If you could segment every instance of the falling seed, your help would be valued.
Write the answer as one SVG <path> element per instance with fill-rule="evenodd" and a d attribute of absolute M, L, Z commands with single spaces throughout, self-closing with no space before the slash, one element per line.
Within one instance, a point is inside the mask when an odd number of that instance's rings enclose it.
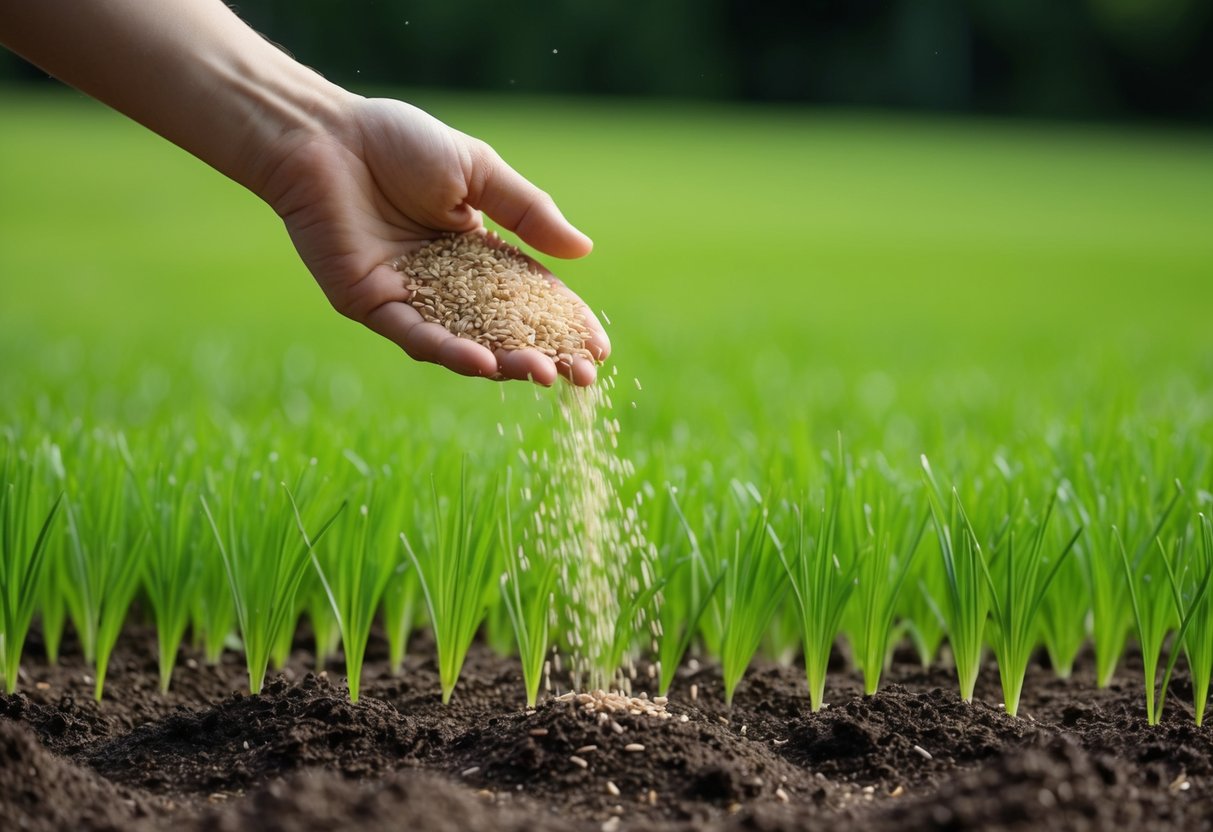
<path fill-rule="evenodd" d="M 461 777 L 469 777 L 481 771 L 479 766 L 473 766 L 463 770 L 461 773 Z"/>
<path fill-rule="evenodd" d="M 630 743 L 624 746 L 624 751 L 633 753 L 638 752 L 642 752 L 645 750 L 645 746 L 640 743 Z"/>
<path fill-rule="evenodd" d="M 651 806 L 656 806 L 658 797 L 656 790 L 650 789 L 647 794 L 647 798 L 648 802 Z"/>
<path fill-rule="evenodd" d="M 913 751 L 923 758 L 929 761 L 933 759 L 932 754 L 925 749 L 918 745 L 913 745 Z"/>
<path fill-rule="evenodd" d="M 573 764 L 578 766 L 583 769 L 588 768 L 588 761 L 581 757 L 573 755 L 568 758 Z"/>
<path fill-rule="evenodd" d="M 692 684 L 690 688 L 690 697 L 692 701 L 697 701 L 698 697 L 698 684 Z"/>
<path fill-rule="evenodd" d="M 619 789 L 613 781 L 607 781 L 605 785 L 605 789 L 609 795 L 617 797 L 621 795 L 621 793 Z"/>

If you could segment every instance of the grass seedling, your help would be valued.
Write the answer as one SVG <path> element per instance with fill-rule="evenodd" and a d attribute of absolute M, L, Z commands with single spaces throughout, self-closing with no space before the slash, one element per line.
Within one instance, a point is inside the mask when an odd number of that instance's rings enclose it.
<path fill-rule="evenodd" d="M 774 541 L 794 594 L 795 605 L 800 621 L 806 674 L 812 710 L 816 713 L 823 705 L 825 680 L 831 651 L 838 633 L 843 612 L 854 588 L 855 564 L 843 569 L 835 552 L 835 541 L 839 508 L 839 495 L 837 490 L 825 501 L 812 530 L 799 504 L 792 506 L 795 524 L 792 536 L 792 552 L 788 554 L 778 540 Z"/>
<path fill-rule="evenodd" d="M 69 551 L 67 573 L 72 577 L 68 603 L 86 658 L 93 662 L 95 679 L 94 698 L 101 701 L 109 660 L 131 603 L 140 585 L 149 535 L 139 516 L 131 508 L 135 504 L 129 474 L 115 447 L 118 440 L 98 440 L 85 469 L 90 487 L 87 495 L 81 484 L 86 477 L 76 477 L 67 505 Z"/>
<path fill-rule="evenodd" d="M 988 612 L 986 594 L 983 587 L 985 566 L 981 546 L 965 513 L 956 489 L 952 490 L 950 508 L 945 509 L 941 492 L 927 460 L 923 455 L 922 462 L 927 494 L 946 577 L 946 591 L 941 611 L 945 622 L 956 668 L 961 698 L 971 703 L 980 667 L 984 633 Z"/>
<path fill-rule="evenodd" d="M 1176 567 L 1184 565 L 1184 537 L 1177 534 L 1170 559 L 1160 540 L 1152 550 L 1156 556 L 1135 569 L 1122 545 L 1119 550 L 1126 577 L 1142 654 L 1145 680 L 1148 723 L 1155 726 L 1160 721 L 1170 680 L 1181 651 L 1187 651 L 1193 681 L 1194 702 L 1197 706 L 1195 716 L 1198 726 L 1202 721 L 1210 669 L 1207 602 L 1213 571 L 1208 554 L 1213 544 L 1206 519 L 1200 516 L 1201 553 L 1204 563 L 1177 576 Z M 1155 678 L 1158 659 L 1169 628 L 1176 622 L 1178 626 L 1155 704 Z M 1159 589 L 1158 570 L 1160 566 L 1166 574 L 1170 605 L 1166 603 L 1165 592 Z M 1203 691 L 1198 691 L 1195 681 L 1198 673 L 1203 677 Z"/>
<path fill-rule="evenodd" d="M 390 576 L 383 595 L 381 616 L 388 643 L 389 669 L 394 676 L 402 673 L 409 638 L 417 624 L 424 604 L 416 571 L 401 544 L 398 548 L 400 556 Z"/>
<path fill-rule="evenodd" d="M 205 496 L 200 499 L 225 565 L 244 649 L 251 693 L 260 694 L 275 642 L 284 631 L 291 632 L 297 614 L 296 595 L 310 562 L 309 555 L 314 545 L 320 541 L 345 507 L 344 503 L 321 524 L 314 535 L 309 536 L 290 489 L 283 483 L 275 488 L 258 472 L 236 475 L 223 505 L 214 512 Z"/>
<path fill-rule="evenodd" d="M 1103 688 L 1110 684 L 1123 651 L 1128 632 L 1133 625 L 1128 588 L 1120 568 L 1120 550 L 1125 545 L 1120 533 L 1129 534 L 1130 539 L 1136 543 L 1131 560 L 1138 565 L 1150 559 L 1150 552 L 1170 520 L 1182 494 L 1182 489 L 1176 481 L 1174 492 L 1153 523 L 1143 529 L 1153 504 L 1153 494 L 1137 493 L 1126 487 L 1122 493 L 1114 494 L 1114 504 L 1103 494 L 1078 506 L 1082 524 L 1090 526 L 1094 517 L 1105 518 L 1108 534 L 1096 545 L 1082 550 L 1091 590 L 1092 636 L 1095 655 L 1097 684 Z M 1092 488 L 1098 482 L 1091 474 Z M 1112 532 L 1113 526 L 1121 531 Z"/>
<path fill-rule="evenodd" d="M 873 695 L 878 688 L 881 676 L 890 654 L 894 632 L 894 616 L 905 584 L 929 521 L 929 515 L 923 514 L 922 519 L 915 522 L 913 509 L 903 502 L 891 513 L 882 499 L 873 508 L 866 503 L 861 510 L 862 517 L 855 520 L 856 531 L 862 528 L 862 535 L 852 543 L 856 556 L 856 594 L 858 621 L 852 640 L 856 661 L 863 674 L 865 695 Z"/>
<path fill-rule="evenodd" d="M 1143 663 L 1147 717 L 1150 726 L 1158 723 L 1164 702 L 1166 690 L 1165 681 L 1156 705 L 1156 678 L 1158 661 L 1168 633 L 1177 620 L 1177 600 L 1173 594 L 1175 581 L 1170 559 L 1160 540 L 1146 550 L 1136 563 L 1132 563 L 1118 531 L 1114 528 L 1113 535 L 1117 545 Z M 1175 544 L 1177 560 L 1182 541 L 1177 537 Z M 1179 638 L 1171 652 L 1176 656 L 1179 651 Z M 1170 668 L 1164 678 L 1169 678 Z"/>
<path fill-rule="evenodd" d="M 731 706 L 735 690 L 755 654 L 786 591 L 787 573 L 783 566 L 768 525 L 768 511 L 761 506 L 752 510 L 748 529 L 743 536 L 741 528 L 735 531 L 731 558 L 717 560 L 725 562 L 723 582 L 715 600 L 723 627 L 719 658 L 723 680 L 726 704 Z"/>
<path fill-rule="evenodd" d="M 403 532 L 401 538 L 418 576 L 429 613 L 437 652 L 443 704 L 448 704 L 458 679 L 468 650 L 488 609 L 488 593 L 493 590 L 496 561 L 489 517 L 490 500 L 469 496 L 465 471 L 460 478 L 458 502 L 454 509 L 444 512 L 435 484 L 431 483 L 435 529 L 433 545 L 424 547 L 419 555 Z"/>
<path fill-rule="evenodd" d="M 196 592 L 194 583 L 202 565 L 197 542 L 205 539 L 198 526 L 197 487 L 187 478 L 180 478 L 160 464 L 148 481 L 144 481 L 123 444 L 123 452 L 148 533 L 148 553 L 143 586 L 151 606 L 157 637 L 160 691 L 166 692 L 169 688 L 179 648 L 189 622 L 192 597 Z"/>
<path fill-rule="evenodd" d="M 666 590 L 659 614 L 662 634 L 658 646 L 658 660 L 660 667 L 658 695 L 667 695 L 676 673 L 689 648 L 702 619 L 724 578 L 728 562 L 723 564 L 713 573 L 709 568 L 696 536 L 678 502 L 675 489 L 669 486 L 668 491 L 671 508 L 676 514 L 679 526 L 685 536 L 689 552 L 688 558 L 677 558 L 677 549 L 671 544 L 660 557 L 658 563 Z"/>
<path fill-rule="evenodd" d="M 33 467 L 10 449 L 0 470 L 0 662 L 6 693 L 11 694 L 16 690 L 23 648 L 39 593 L 50 535 L 62 502 L 62 495 L 57 496 L 45 512 L 40 504 Z"/>
<path fill-rule="evenodd" d="M 194 541 L 196 559 L 195 590 L 192 594 L 190 609 L 194 642 L 202 648 L 205 662 L 210 665 L 218 665 L 224 650 L 235 638 L 237 623 L 233 598 L 224 562 L 214 536 L 208 528 L 200 529 Z M 207 493 L 214 497 L 213 473 L 208 471 L 203 479 Z M 197 520 L 199 527 L 205 522 L 200 512 Z"/>
<path fill-rule="evenodd" d="M 1186 613 L 1191 619 L 1184 644 L 1189 667 L 1193 694 L 1194 717 L 1197 727 L 1202 725 L 1207 703 L 1211 677 L 1213 673 L 1213 599 L 1208 588 L 1213 578 L 1213 524 L 1207 516 L 1200 514 L 1199 519 L 1200 548 L 1192 547 L 1193 552 L 1199 551 L 1199 555 L 1192 558 L 1187 574 L 1189 580 L 1187 584 L 1188 607 Z"/>
<path fill-rule="evenodd" d="M 1082 531 L 1081 527 L 1071 536 L 1058 555 L 1049 559 L 1044 553 L 1045 541 L 1055 502 L 1051 499 L 1041 521 L 1028 532 L 1029 543 L 1026 549 L 1017 549 L 1017 537 L 1013 528 L 1007 532 L 1005 545 L 994 551 L 988 566 L 984 559 L 978 559 L 989 592 L 991 617 L 990 641 L 997 659 L 1005 709 L 1012 716 L 1017 715 L 1026 669 L 1036 642 L 1039 612 L 1050 587 L 1067 558 Z"/>
<path fill-rule="evenodd" d="M 336 526 L 336 534 L 330 536 L 319 555 L 313 548 L 312 561 L 331 606 L 332 614 L 339 628 L 351 702 L 358 702 L 365 652 L 374 616 L 398 560 L 399 538 L 398 508 L 405 496 L 386 493 L 387 489 L 367 484 L 364 503 Z"/>

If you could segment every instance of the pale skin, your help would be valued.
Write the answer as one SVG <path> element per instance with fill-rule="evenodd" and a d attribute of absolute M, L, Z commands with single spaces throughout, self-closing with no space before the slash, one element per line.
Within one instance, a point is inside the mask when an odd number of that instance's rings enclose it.
<path fill-rule="evenodd" d="M 398 345 L 416 360 L 437 363 L 463 375 L 554 383 L 559 374 L 582 386 L 594 383 L 596 364 L 583 358 L 561 367 L 536 350 L 492 351 L 422 319 L 409 302 L 400 274 L 386 264 L 444 233 L 482 230 L 484 214 L 542 253 L 573 259 L 590 253 L 592 241 L 567 221 L 549 196 L 508 166 L 490 146 L 399 100 L 363 98 L 323 79 L 259 36 L 218 0 L 0 0 L 0 43 L 56 77 L 134 119 L 252 191 L 278 212 L 301 258 L 335 309 Z M 592 312 L 582 304 L 592 335 L 585 347 L 601 362 L 610 354 L 610 341 Z M 570 290 L 544 270 L 561 292 Z"/>

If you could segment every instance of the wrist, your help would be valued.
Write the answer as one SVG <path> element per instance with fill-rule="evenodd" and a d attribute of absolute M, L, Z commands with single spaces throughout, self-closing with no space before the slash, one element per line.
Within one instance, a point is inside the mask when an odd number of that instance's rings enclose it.
<path fill-rule="evenodd" d="M 241 102 L 245 128 L 241 140 L 235 142 L 230 170 L 225 173 L 273 206 L 280 195 L 281 186 L 276 175 L 297 150 L 306 144 L 329 137 L 342 141 L 347 128 L 349 111 L 362 98 L 325 79 L 267 44 L 276 54 L 272 60 L 242 61 L 231 67 L 225 83 Z"/>

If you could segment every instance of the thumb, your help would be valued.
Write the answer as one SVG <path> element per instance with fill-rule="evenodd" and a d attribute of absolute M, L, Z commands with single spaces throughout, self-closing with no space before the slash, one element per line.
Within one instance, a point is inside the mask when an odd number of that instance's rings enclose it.
<path fill-rule="evenodd" d="M 473 168 L 467 202 L 470 206 L 481 211 L 505 228 L 514 232 L 529 245 L 542 252 L 559 258 L 577 258 L 587 255 L 594 246 L 590 238 L 574 227 L 563 215 L 548 194 L 531 183 L 507 164 L 492 148 L 482 142 L 477 142 L 474 149 Z"/>

